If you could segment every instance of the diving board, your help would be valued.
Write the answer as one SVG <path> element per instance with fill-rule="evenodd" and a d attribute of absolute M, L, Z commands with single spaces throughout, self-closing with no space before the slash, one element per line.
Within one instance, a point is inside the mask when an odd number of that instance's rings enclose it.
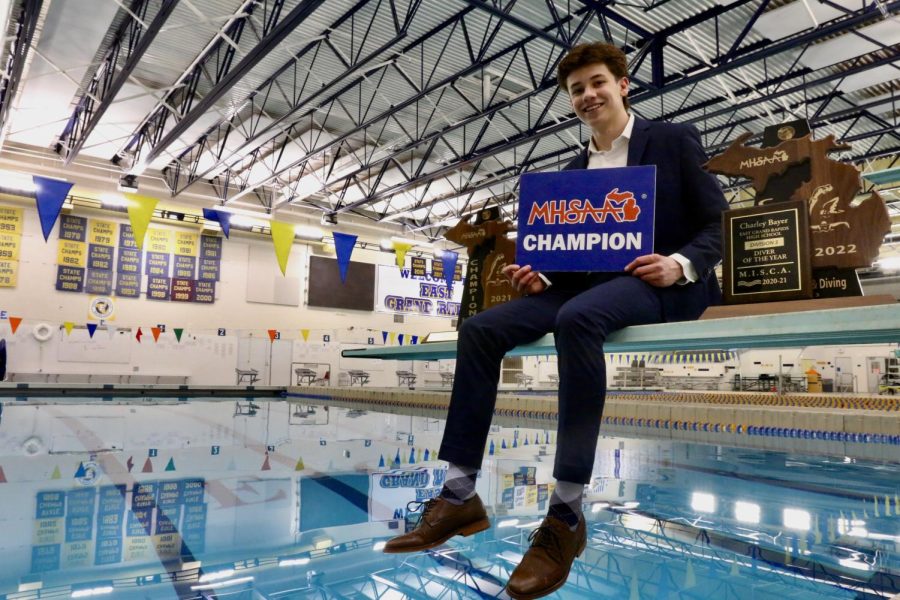
<path fill-rule="evenodd" d="M 769 315 L 760 315 L 646 325 L 627 327 L 610 335 L 604 347 L 606 352 L 697 350 L 786 347 L 886 343 L 900 343 L 900 303 L 882 305 L 832 309 Z M 349 358 L 373 358 L 391 360 L 429 360 L 454 358 L 456 354 L 456 341 L 403 346 L 384 346 L 342 350 L 342 356 Z M 553 335 L 549 334 L 532 343 L 516 347 L 506 356 L 524 356 L 556 354 Z"/>

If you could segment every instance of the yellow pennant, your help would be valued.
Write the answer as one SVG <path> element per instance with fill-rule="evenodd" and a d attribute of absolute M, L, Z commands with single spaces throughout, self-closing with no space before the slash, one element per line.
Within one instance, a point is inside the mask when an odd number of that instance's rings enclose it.
<path fill-rule="evenodd" d="M 286 275 L 286 269 L 295 234 L 294 225 L 289 223 L 272 220 L 270 223 L 271 234 L 279 266 L 283 275 Z"/>
<path fill-rule="evenodd" d="M 393 241 L 392 245 L 395 252 L 396 263 L 399 268 L 403 268 L 405 264 L 405 257 L 407 252 L 412 248 L 413 244 L 395 241 Z"/>
<path fill-rule="evenodd" d="M 144 239 L 155 208 L 159 199 L 140 195 L 127 193 L 125 195 L 129 201 L 127 210 L 135 241 L 138 248 L 142 249 Z"/>
<path fill-rule="evenodd" d="M 301 471 L 305 469 L 305 466 L 302 457 L 299 457 L 295 466 L 295 471 Z"/>
<path fill-rule="evenodd" d="M 51 477 L 51 479 L 59 479 L 61 478 L 61 474 L 59 466 L 56 466 L 53 471 Z"/>
<path fill-rule="evenodd" d="M 396 336 L 395 332 L 389 332 L 389 339 L 391 344 L 393 344 L 395 340 L 395 336 Z"/>
<path fill-rule="evenodd" d="M 300 332 L 304 342 L 308 341 L 308 338 L 310 333 L 310 329 L 301 329 Z"/>
<path fill-rule="evenodd" d="M 64 327 L 67 334 L 67 335 L 71 335 L 71 333 L 74 327 L 74 323 L 70 321 L 66 321 L 65 323 L 64 321 Z"/>

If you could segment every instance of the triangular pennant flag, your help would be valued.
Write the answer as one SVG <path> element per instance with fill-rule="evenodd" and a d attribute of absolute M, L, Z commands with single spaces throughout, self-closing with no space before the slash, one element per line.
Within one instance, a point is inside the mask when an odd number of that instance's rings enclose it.
<path fill-rule="evenodd" d="M 398 340 L 399 345 L 403 345 L 404 338 L 404 334 L 398 334 L 397 338 Z"/>
<path fill-rule="evenodd" d="M 125 195 L 129 201 L 127 209 L 129 219 L 133 232 L 134 239 L 138 249 L 142 249 L 144 239 L 155 208 L 159 199 L 127 193 Z"/>
<path fill-rule="evenodd" d="M 226 238 L 229 238 L 230 232 L 230 223 L 232 215 L 231 213 L 214 209 L 203 208 L 202 210 L 204 219 L 211 221 L 215 221 L 219 223 L 223 233 Z"/>
<path fill-rule="evenodd" d="M 388 333 L 387 331 L 382 331 L 383 344 L 385 344 L 387 343 Z"/>
<path fill-rule="evenodd" d="M 506 441 L 504 438 L 501 443 L 501 447 L 502 449 L 506 449 L 507 448 Z"/>
<path fill-rule="evenodd" d="M 301 471 L 305 469 L 304 461 L 303 461 L 302 457 L 298 457 L 297 463 L 296 463 L 295 467 L 295 471 Z"/>
<path fill-rule="evenodd" d="M 354 246 L 357 239 L 357 235 L 346 234 L 338 232 L 333 232 L 336 254 L 342 283 L 345 282 L 350 261 Z"/>
<path fill-rule="evenodd" d="M 51 480 L 60 479 L 61 477 L 61 472 L 59 467 L 60 466 L 56 465 L 51 475 Z"/>
<path fill-rule="evenodd" d="M 409 460 L 409 464 L 414 464 L 416 459 L 415 453 L 415 449 L 413 447 L 410 452 Z"/>
<path fill-rule="evenodd" d="M 74 475 L 75 478 L 80 478 L 85 476 L 86 472 L 83 462 L 80 462 L 78 467 Z"/>
<path fill-rule="evenodd" d="M 396 335 L 395 332 L 389 332 L 389 335 L 390 343 L 393 344 L 395 340 Z"/>
<path fill-rule="evenodd" d="M 277 337 L 278 333 L 276 329 L 270 329 L 268 330 L 267 330 L 269 338 L 270 338 L 270 342 L 274 342 Z"/>
<path fill-rule="evenodd" d="M 152 336 L 153 336 L 155 342 L 158 342 L 159 337 L 161 333 L 161 328 L 159 327 L 151 327 Z"/>
<path fill-rule="evenodd" d="M 165 468 L 165 471 L 176 471 L 176 469 L 173 457 L 171 457 L 167 464 Z"/>
<path fill-rule="evenodd" d="M 42 230 L 46 242 L 60 213 L 66 197 L 74 183 L 32 175 L 35 186 L 36 203 Z"/>
<path fill-rule="evenodd" d="M 393 241 L 392 245 L 396 255 L 396 263 L 398 267 L 402 269 L 405 264 L 405 257 L 407 252 L 412 248 L 413 244 L 395 241 Z"/>
<path fill-rule="evenodd" d="M 5 474 L 3 470 L 2 466 L 0 466 L 0 483 L 6 483 L 7 481 Z"/>
<path fill-rule="evenodd" d="M 95 331 L 96 333 L 97 325 L 93 323 L 87 323 L 86 327 L 89 333 L 89 338 L 93 338 Z"/>
<path fill-rule="evenodd" d="M 399 466 L 401 461 L 400 452 L 398 448 L 393 463 L 394 466 Z"/>
<path fill-rule="evenodd" d="M 115 325 L 106 324 L 108 336 L 111 339 L 115 337 L 118 329 Z"/>
<path fill-rule="evenodd" d="M 144 473 L 152 473 L 153 471 L 153 465 L 151 459 L 148 457 L 145 462 L 143 466 L 142 471 Z"/>
<path fill-rule="evenodd" d="M 8 318 L 10 325 L 12 334 L 15 334 L 22 320 L 22 317 L 15 317 L 11 316 Z"/>
<path fill-rule="evenodd" d="M 426 448 L 424 452 L 423 460 L 426 462 L 430 460 L 430 454 L 429 449 Z"/>
<path fill-rule="evenodd" d="M 310 330 L 308 329 L 301 329 L 300 332 L 304 342 L 308 341 Z"/>
<path fill-rule="evenodd" d="M 383 468 L 385 467 L 385 463 L 384 456 L 380 454 L 380 458 L 378 466 L 379 468 Z"/>
<path fill-rule="evenodd" d="M 182 328 L 174 328 L 173 330 L 176 337 L 177 342 L 181 343 L 180 342 L 184 329 Z"/>
<path fill-rule="evenodd" d="M 448 250 L 444 250 L 441 256 L 441 263 L 442 263 L 445 280 L 449 289 L 452 290 L 454 275 L 456 266 L 458 259 L 458 253 Z"/>
<path fill-rule="evenodd" d="M 63 325 L 67 335 L 71 335 L 71 333 L 74 327 L 74 323 L 70 321 L 65 321 Z"/>
<path fill-rule="evenodd" d="M 283 275 L 286 275 L 286 269 L 295 234 L 294 224 L 273 220 L 270 223 L 271 235 L 276 255 L 280 269 Z"/>
<path fill-rule="evenodd" d="M 140 343 L 142 338 L 143 334 L 141 327 L 138 327 L 138 328 L 137 332 L 135 336 L 138 342 Z"/>
<path fill-rule="evenodd" d="M 133 460 L 133 456 L 129 456 L 129 457 L 126 462 L 127 469 L 129 473 L 132 471 L 134 464 Z"/>
<path fill-rule="evenodd" d="M 271 470 L 271 468 L 268 451 L 265 456 L 265 458 L 261 468 L 262 471 L 266 471 Z"/>
<path fill-rule="evenodd" d="M 414 335 L 412 336 L 411 337 L 410 344 L 412 345 L 416 345 L 418 341 L 418 336 Z"/>
<path fill-rule="evenodd" d="M 421 463 L 423 460 L 423 452 L 421 448 L 418 451 L 417 458 L 417 462 Z"/>

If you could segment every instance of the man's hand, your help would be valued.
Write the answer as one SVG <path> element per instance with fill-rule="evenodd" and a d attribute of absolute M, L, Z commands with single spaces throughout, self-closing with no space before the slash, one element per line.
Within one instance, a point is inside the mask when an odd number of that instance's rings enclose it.
<path fill-rule="evenodd" d="M 656 287 L 667 287 L 674 284 L 683 277 L 683 268 L 677 261 L 670 257 L 657 254 L 650 254 L 637 257 L 625 267 L 625 271 Z"/>
<path fill-rule="evenodd" d="M 530 265 L 520 266 L 516 264 L 509 264 L 502 269 L 502 273 L 509 279 L 517 291 L 525 295 L 532 295 L 540 293 L 546 289 L 546 285 L 543 280 L 539 277 L 537 271 L 533 271 Z"/>

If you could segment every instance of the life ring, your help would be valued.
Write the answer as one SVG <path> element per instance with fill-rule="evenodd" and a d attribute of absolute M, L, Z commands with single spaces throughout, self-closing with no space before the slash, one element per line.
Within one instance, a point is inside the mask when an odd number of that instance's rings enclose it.
<path fill-rule="evenodd" d="M 40 342 L 44 342 L 50 339 L 53 335 L 53 328 L 49 324 L 45 323 L 38 323 L 34 328 L 32 332 L 33 337 Z"/>

